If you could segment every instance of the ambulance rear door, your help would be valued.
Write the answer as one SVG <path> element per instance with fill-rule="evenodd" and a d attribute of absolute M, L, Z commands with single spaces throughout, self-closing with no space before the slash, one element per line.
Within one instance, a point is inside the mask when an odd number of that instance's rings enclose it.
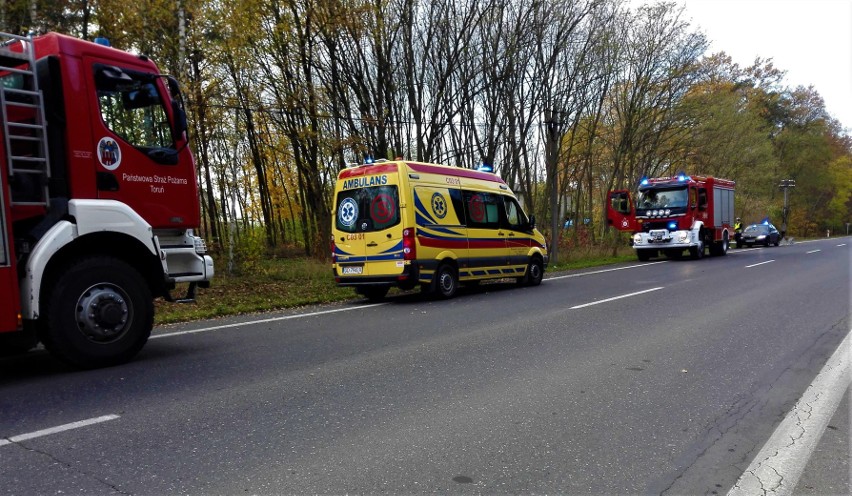
<path fill-rule="evenodd" d="M 404 267 L 402 239 L 402 219 L 400 209 L 400 190 L 396 165 L 386 165 L 360 168 L 349 175 L 343 174 L 338 181 L 343 181 L 335 200 L 335 226 L 334 231 L 335 255 L 338 265 L 338 273 L 342 276 L 388 276 L 401 274 Z"/>

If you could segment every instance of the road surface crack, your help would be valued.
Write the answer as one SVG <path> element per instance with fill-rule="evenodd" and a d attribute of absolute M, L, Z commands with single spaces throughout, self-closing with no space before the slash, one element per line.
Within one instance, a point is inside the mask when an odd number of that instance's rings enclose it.
<path fill-rule="evenodd" d="M 132 496 L 132 493 L 123 491 L 113 484 L 105 480 L 90 472 L 77 468 L 71 463 L 61 459 L 48 452 L 27 446 L 23 441 L 13 441 L 8 438 L 4 438 L 12 444 L 32 453 L 33 453 L 43 456 L 64 467 L 72 471 L 75 471 L 109 488 L 116 493 L 121 495 Z"/>

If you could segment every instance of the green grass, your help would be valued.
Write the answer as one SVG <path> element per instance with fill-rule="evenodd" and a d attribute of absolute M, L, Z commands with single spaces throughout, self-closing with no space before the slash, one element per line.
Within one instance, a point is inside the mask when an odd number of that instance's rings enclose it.
<path fill-rule="evenodd" d="M 157 300 L 155 321 L 157 325 L 250 313 L 256 313 L 315 304 L 344 301 L 357 297 L 351 288 L 340 288 L 335 285 L 332 275 L 330 263 L 308 258 L 283 258 L 279 259 L 267 259 L 257 263 L 251 274 L 229 275 L 223 270 L 223 262 L 217 267 L 218 271 L 208 289 L 198 289 L 196 303 L 182 304 Z M 592 247 L 584 250 L 575 250 L 565 254 L 563 249 L 560 264 L 549 264 L 546 273 L 599 266 L 636 260 L 633 250 L 628 247 L 620 248 L 615 256 L 610 249 Z M 172 292 L 174 297 L 181 297 L 187 288 L 184 284 Z"/>

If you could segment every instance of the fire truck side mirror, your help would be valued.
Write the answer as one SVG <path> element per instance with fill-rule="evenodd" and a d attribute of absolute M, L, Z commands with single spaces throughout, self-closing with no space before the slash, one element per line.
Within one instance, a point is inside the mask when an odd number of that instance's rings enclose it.
<path fill-rule="evenodd" d="M 172 108 L 174 119 L 172 130 L 173 139 L 176 141 L 183 138 L 185 133 L 188 129 L 186 112 L 183 105 L 182 95 L 179 84 L 175 78 L 167 75 L 166 81 L 172 100 Z"/>
<path fill-rule="evenodd" d="M 184 134 L 188 130 L 187 117 L 185 112 L 178 102 L 173 101 L 172 106 L 174 118 L 174 122 L 172 130 L 173 138 L 176 141 L 184 138 Z"/>

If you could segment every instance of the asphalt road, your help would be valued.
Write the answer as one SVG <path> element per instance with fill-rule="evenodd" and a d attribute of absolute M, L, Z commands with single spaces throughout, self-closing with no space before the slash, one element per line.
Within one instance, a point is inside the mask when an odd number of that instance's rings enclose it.
<path fill-rule="evenodd" d="M 160 328 L 136 360 L 124 366 L 85 372 L 70 371 L 42 352 L 0 360 L 0 493 L 173 494 L 396 493 L 725 494 L 732 488 L 850 331 L 850 238 L 837 238 L 788 246 L 732 251 L 726 257 L 630 264 L 554 275 L 534 289 L 488 284 L 446 301 L 429 301 L 416 294 L 396 297 L 379 306 L 360 302 Z M 849 396 L 848 391 L 810 454 L 797 493 L 849 493 Z"/>

